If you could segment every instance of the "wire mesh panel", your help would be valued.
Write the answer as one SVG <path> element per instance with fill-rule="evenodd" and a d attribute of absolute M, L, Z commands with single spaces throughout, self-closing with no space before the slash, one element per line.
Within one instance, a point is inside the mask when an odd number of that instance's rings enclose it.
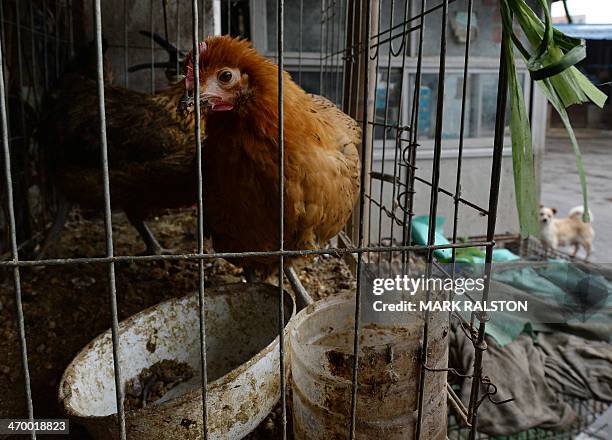
<path fill-rule="evenodd" d="M 48 178 L 41 164 L 40 153 L 34 144 L 32 138 L 43 103 L 43 97 L 49 86 L 55 80 L 73 51 L 72 15 L 68 13 L 67 5 L 56 2 L 5 2 L 0 7 L 3 35 L 2 46 L 5 56 L 5 67 L 7 118 L 9 140 L 13 149 L 13 181 L 15 189 L 20 196 L 15 199 L 16 231 L 20 249 L 30 250 L 34 240 L 39 239 L 49 210 L 49 195 L 43 192 L 48 189 L 44 182 Z M 10 248 L 8 236 L 7 213 L 3 210 L 4 214 L 0 220 L 4 234 L 0 238 L 0 252 L 5 258 Z M 32 201 L 21 195 L 30 192 Z"/>
<path fill-rule="evenodd" d="M 2 1 L 0 5 L 1 59 L 0 98 L 3 144 L 3 163 L 5 183 L 0 190 L 0 198 L 3 202 L 0 218 L 0 254 L 2 258 L 17 263 L 19 251 L 26 254 L 31 251 L 34 241 L 39 239 L 49 206 L 53 205 L 52 201 L 53 193 L 47 193 L 45 168 L 41 166 L 41 155 L 33 139 L 39 113 L 44 104 L 44 94 L 55 80 L 73 52 L 74 45 L 71 3 L 45 1 L 33 2 L 18 2 Z M 34 416 L 24 313 L 23 308 L 21 280 L 19 267 L 13 264 L 12 271 L 14 286 L 17 329 L 20 343 L 21 361 L 27 417 L 32 420 Z"/>
<path fill-rule="evenodd" d="M 5 177 L 3 226 L 7 233 L 1 244 L 9 250 L 0 267 L 12 273 L 28 418 L 34 420 L 26 335 L 28 320 L 24 317 L 20 271 L 36 267 L 99 265 L 105 268 L 111 333 L 116 414 L 113 435 L 122 439 L 131 437 L 124 406 L 126 377 L 122 375 L 121 337 L 117 269 L 128 264 L 192 262 L 198 301 L 199 333 L 199 385 L 202 401 L 197 427 L 203 438 L 209 438 L 211 417 L 208 384 L 206 282 L 219 260 L 274 259 L 278 286 L 277 314 L 279 353 L 280 438 L 292 438 L 287 373 L 285 288 L 290 285 L 303 296 L 308 296 L 291 267 L 295 257 L 341 256 L 348 262 L 356 283 L 348 368 L 347 425 L 342 427 L 350 439 L 359 437 L 360 388 L 364 366 L 363 331 L 371 324 L 367 308 L 372 278 L 412 275 L 422 269 L 428 278 L 440 273 L 454 280 L 458 253 L 467 248 L 485 249 L 484 290 L 478 300 L 487 301 L 497 215 L 505 133 L 507 71 L 498 67 L 499 44 L 492 49 L 473 42 L 475 10 L 491 6 L 485 1 L 368 0 L 232 1 L 187 1 L 93 2 L 93 7 L 78 1 L 1 2 L 3 75 L 0 79 L 0 99 Z M 201 106 L 200 66 L 207 54 L 199 43 L 216 29 L 230 35 L 251 38 L 256 49 L 277 64 L 275 107 L 264 109 L 276 117 L 272 141 L 277 185 L 272 189 L 278 202 L 268 217 L 278 220 L 274 247 L 218 252 L 206 248 L 206 177 L 202 151 L 206 148 L 207 114 Z M 92 38 L 95 57 L 91 73 L 94 80 L 98 122 L 90 139 L 97 144 L 95 167 L 104 222 L 104 254 L 35 259 L 32 252 L 20 254 L 20 248 L 39 240 L 29 223 L 47 223 L 32 212 L 27 193 L 33 187 L 22 178 L 30 167 L 41 165 L 28 111 L 37 116 L 50 85 L 70 67 L 69 61 L 75 53 L 75 36 Z M 134 221 L 115 187 L 113 153 L 108 143 L 117 142 L 114 121 L 118 107 L 111 107 L 117 87 L 132 88 L 156 97 L 167 81 L 184 93 L 183 64 L 191 62 L 193 120 L 178 122 L 176 94 L 163 103 L 174 118 L 168 125 L 179 126 L 193 153 L 192 201 L 197 213 L 191 234 L 191 251 L 165 254 L 140 217 Z M 292 246 L 286 232 L 287 168 L 285 100 L 291 87 L 283 70 L 308 92 L 326 97 L 359 123 L 361 131 L 358 198 L 348 225 L 331 243 L 319 243 L 315 246 Z M 473 312 L 467 320 L 461 313 L 438 314 L 425 310 L 418 334 L 415 406 L 404 409 L 414 414 L 412 438 L 436 438 L 426 410 L 436 392 L 446 421 L 446 397 L 457 418 L 469 428 L 469 438 L 477 438 L 478 410 L 481 404 L 496 404 L 495 388 L 481 370 L 488 313 Z M 469 402 L 462 402 L 446 382 L 446 375 L 465 375 L 446 366 L 449 325 L 457 322 L 470 338 L 475 353 Z M 113 211 L 120 206 L 146 242 L 159 252 L 116 254 Z M 480 193 L 464 192 L 465 156 L 470 139 L 478 139 L 487 153 L 477 166 L 487 170 L 478 182 Z M 450 243 L 437 242 L 438 215 L 443 211 L 452 218 Z M 114 85 L 110 85 L 105 57 L 105 26 L 109 28 L 110 56 L 119 67 Z M 494 60 L 479 60 L 478 72 L 472 72 L 472 44 Z M 444 251 L 450 255 L 447 266 L 439 265 L 437 253 Z M 158 34 L 149 44 L 137 43 L 140 36 Z M 432 299 L 433 292 L 425 288 L 425 301 Z M 161 40 L 169 59 L 156 46 Z M 159 68 L 165 69 L 165 77 L 154 72 Z M 416 228 L 426 232 L 417 240 Z M 485 238 L 462 239 L 465 235 Z M 41 180 L 40 192 L 47 191 Z"/>
<path fill-rule="evenodd" d="M 477 202 L 462 197 L 462 169 L 464 141 L 467 126 L 469 57 L 472 26 L 473 2 L 461 2 L 452 12 L 461 11 L 467 19 L 464 30 L 465 45 L 459 77 L 463 77 L 462 85 L 456 90 L 458 105 L 451 117 L 459 120 L 456 140 L 457 156 L 455 164 L 442 160 L 448 137 L 445 86 L 448 81 L 446 67 L 450 25 L 449 2 L 383 2 L 375 2 L 365 19 L 357 14 L 358 30 L 369 43 L 366 62 L 354 75 L 348 76 L 348 90 L 352 89 L 351 80 L 361 85 L 363 109 L 345 100 L 345 109 L 358 118 L 365 120 L 362 159 L 365 165 L 363 191 L 365 201 L 360 207 L 353 232 L 353 239 L 362 240 L 372 246 L 389 246 L 389 252 L 365 253 L 369 266 L 379 276 L 411 273 L 411 252 L 401 249 L 411 244 L 413 223 L 417 210 L 428 215 L 424 220 L 428 231 L 420 254 L 430 277 L 433 269 L 439 196 L 450 198 L 453 219 L 452 250 L 452 262 L 456 259 L 457 246 L 486 246 L 489 264 L 494 232 L 504 132 L 505 91 L 505 72 L 500 72 L 497 113 L 499 122 L 492 141 L 490 197 Z M 459 241 L 460 207 L 466 207 L 489 220 L 482 230 L 487 232 L 485 242 Z M 421 435 L 426 376 L 445 373 L 428 367 L 427 357 L 431 329 L 429 325 L 430 315 L 426 313 L 421 348 L 422 364 L 417 412 L 418 418 L 416 437 Z M 322 2 L 322 34 L 334 35 L 336 2 Z M 472 400 L 464 416 L 466 422 L 473 423 L 480 402 L 479 387 L 482 372 L 476 367 Z M 334 58 L 333 48 L 322 57 L 321 91 L 330 86 L 325 81 L 333 71 L 322 61 Z M 431 160 L 416 160 L 423 137 L 434 140 L 426 148 Z M 442 172 L 455 176 L 454 186 L 445 189 L 440 182 Z M 472 316 L 472 322 L 480 322 L 480 335 L 483 339 L 486 316 Z M 359 310 L 358 306 L 355 335 L 359 333 Z M 361 258 L 358 267 L 358 281 L 362 278 L 360 272 Z M 475 347 L 484 343 L 474 338 Z M 358 338 L 354 350 L 359 351 Z M 421 172 L 419 166 L 429 167 Z"/>

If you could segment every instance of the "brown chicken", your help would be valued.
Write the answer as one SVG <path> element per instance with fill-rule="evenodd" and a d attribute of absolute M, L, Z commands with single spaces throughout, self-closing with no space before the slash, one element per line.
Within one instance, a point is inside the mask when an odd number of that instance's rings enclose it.
<path fill-rule="evenodd" d="M 270 251 L 279 249 L 278 103 L 278 67 L 262 56 L 246 41 L 223 36 L 209 38 L 200 45 L 200 96 L 207 122 L 207 132 L 203 151 L 205 215 L 207 226 L 213 240 L 213 247 L 217 252 Z M 291 80 L 289 74 L 284 73 L 284 119 L 285 179 L 284 232 L 286 249 L 313 249 L 323 244 L 338 233 L 349 219 L 359 191 L 360 171 L 358 150 L 361 135 L 358 124 L 325 98 L 308 94 Z M 234 259 L 233 263 L 243 267 L 248 277 L 254 268 L 269 273 L 278 260 L 269 258 Z M 182 108 L 189 110 L 193 104 L 193 62 L 190 54 L 186 62 L 186 95 Z"/>
<path fill-rule="evenodd" d="M 173 86 L 155 95 L 144 94 L 106 83 L 105 89 L 106 123 L 112 208 L 123 210 L 146 244 L 148 254 L 159 254 L 165 252 L 143 220 L 166 209 L 193 205 L 197 199 L 195 139 L 192 118 L 177 117 L 177 107 L 184 90 L 182 85 Z M 98 96 L 95 78 L 95 50 L 91 44 L 79 54 L 49 94 L 38 134 L 39 142 L 48 162 L 52 178 L 63 200 L 50 234 L 39 253 L 40 258 L 63 225 L 71 205 L 77 204 L 86 209 L 101 210 L 104 205 L 100 151 Z"/>

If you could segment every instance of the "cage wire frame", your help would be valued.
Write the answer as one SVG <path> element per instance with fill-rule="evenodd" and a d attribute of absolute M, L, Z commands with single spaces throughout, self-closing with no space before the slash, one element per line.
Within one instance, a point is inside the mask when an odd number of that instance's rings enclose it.
<path fill-rule="evenodd" d="M 0 261 L 0 267 L 12 271 L 28 419 L 34 420 L 20 277 L 20 269 L 25 267 L 94 264 L 106 264 L 111 315 L 111 328 L 116 391 L 118 432 L 121 439 L 127 439 L 123 401 L 121 362 L 118 354 L 119 328 L 115 279 L 115 263 L 132 261 L 197 260 L 199 277 L 198 294 L 200 321 L 200 361 L 202 365 L 203 435 L 207 438 L 207 399 L 204 261 L 209 259 L 269 256 L 278 258 L 279 280 L 279 299 L 278 320 L 283 438 L 287 438 L 286 393 L 283 292 L 285 257 L 331 254 L 354 258 L 357 283 L 353 351 L 359 354 L 362 283 L 364 265 L 371 254 L 391 256 L 394 251 L 402 254 L 402 270 L 409 270 L 409 253 L 425 253 L 429 272 L 435 267 L 454 277 L 457 248 L 486 247 L 485 287 L 481 300 L 487 301 L 499 193 L 507 96 L 507 71 L 502 66 L 499 71 L 489 199 L 486 209 L 461 197 L 461 173 L 466 111 L 467 79 L 462 84 L 461 121 L 455 189 L 450 191 L 440 186 L 447 28 L 449 5 L 455 0 L 442 0 L 430 7 L 425 0 L 403 0 L 404 15 L 400 23 L 394 25 L 394 10 L 401 0 L 391 0 L 390 28 L 382 30 L 380 7 L 383 0 L 321 0 L 320 94 L 333 96 L 346 112 L 357 119 L 362 128 L 361 159 L 361 188 L 358 206 L 352 224 L 353 235 L 344 234 L 336 247 L 316 249 L 284 249 L 284 208 L 283 70 L 285 61 L 284 40 L 285 1 L 276 0 L 276 60 L 279 66 L 278 85 L 278 110 L 279 239 L 278 250 L 216 253 L 204 254 L 202 149 L 199 100 L 195 100 L 195 133 L 198 171 L 197 230 L 197 252 L 171 255 L 114 255 L 105 118 L 102 43 L 102 10 L 100 0 L 93 0 L 94 35 L 97 52 L 97 84 L 99 97 L 101 156 L 104 196 L 104 213 L 106 252 L 104 257 L 59 258 L 39 260 L 19 259 L 10 144 L 16 139 L 9 136 L 8 94 L 5 85 L 5 17 L 1 8 L 2 41 L 0 47 L 0 114 L 11 256 L 9 260 Z M 418 127 L 424 32 L 428 15 L 438 11 L 442 13 L 432 175 L 429 180 L 416 175 L 416 152 L 419 146 Z M 476 352 L 470 400 L 467 408 L 448 386 L 450 405 L 469 428 L 469 439 L 476 439 L 478 408 L 486 400 L 494 403 L 495 387 L 482 372 L 482 352 L 486 350 L 485 333 L 488 314 L 473 312 L 469 323 L 457 314 L 453 315 L 470 334 Z M 389 86 L 392 56 L 402 56 L 402 71 L 409 56 L 408 36 L 417 33 L 417 63 L 409 125 L 405 126 L 398 121 L 389 121 Z M 59 44 L 67 44 L 70 55 L 74 54 L 73 0 L 66 0 L 69 25 L 69 39 L 62 39 L 57 25 L 53 37 L 44 33 L 44 84 L 48 86 L 50 75 L 60 75 Z M 410 242 L 416 181 L 430 187 L 429 233 L 426 245 L 415 245 Z M 460 242 L 457 235 L 460 205 L 475 210 L 488 218 L 485 239 Z M 422 336 L 420 380 L 415 438 L 421 438 L 425 375 L 438 373 L 463 374 L 450 369 L 437 370 L 429 367 L 427 358 L 429 315 L 427 310 Z M 435 221 L 440 193 L 453 198 L 453 224 L 452 243 L 445 245 L 435 245 Z M 372 169 L 373 132 L 377 128 L 384 130 L 383 151 L 393 145 L 395 155 L 393 173 L 385 172 L 384 161 L 380 172 Z M 371 104 L 372 82 L 379 79 L 382 61 L 381 48 L 388 44 L 385 105 L 381 122 Z M 204 19 L 200 24 L 200 1 L 192 0 L 191 40 L 194 51 L 195 94 L 199 95 L 198 47 L 200 26 L 204 32 L 208 29 Z M 356 435 L 359 356 L 353 356 L 351 407 L 349 434 L 352 440 Z M 128 74 L 129 48 L 127 8 L 128 1 L 124 0 L 123 40 L 125 76 L 124 85 L 129 86 Z M 381 226 L 382 217 L 391 219 L 391 238 L 395 227 L 401 228 L 402 243 L 384 243 Z M 464 56 L 464 79 L 469 71 L 471 21 L 474 0 L 467 0 L 467 37 Z M 433 252 L 439 249 L 452 249 L 452 268 L 450 274 L 435 262 Z M 21 21 L 18 14 L 16 23 L 19 87 L 23 91 L 23 81 Z M 304 1 L 300 0 L 298 82 L 302 80 L 303 21 Z M 47 51 L 50 39 L 55 46 L 55 72 L 48 72 Z M 383 184 L 392 184 L 392 206 L 385 206 L 383 199 Z M 378 216 L 378 229 L 373 242 L 369 228 L 373 216 Z M 155 48 L 151 46 L 151 86 L 154 90 Z M 227 33 L 231 33 L 231 0 L 227 0 Z M 377 197 L 367 191 L 377 179 L 381 186 Z M 177 1 L 176 37 L 179 41 L 180 26 L 179 1 Z M 154 2 L 150 1 L 150 25 L 153 32 Z M 410 13 L 413 1 L 420 5 L 420 12 Z M 167 1 L 163 0 L 163 13 L 167 20 Z M 341 39 L 341 26 L 345 26 L 344 45 Z M 394 140 L 387 140 L 387 132 L 395 133 Z M 33 20 L 30 30 L 34 47 Z M 400 103 L 405 85 L 402 79 Z M 28 4 L 32 20 L 32 0 Z"/>
<path fill-rule="evenodd" d="M 73 15 L 67 11 L 73 11 L 73 0 L 63 0 L 65 7 L 60 7 L 58 1 L 53 3 L 49 0 L 41 0 L 26 2 L 0 1 L 0 32 L 3 37 L 1 41 L 4 58 L 5 95 L 7 108 L 15 113 L 7 112 L 7 118 L 9 142 L 19 154 L 12 164 L 20 166 L 13 175 L 13 185 L 23 193 L 29 177 L 34 172 L 44 180 L 45 172 L 39 165 L 41 161 L 32 141 L 33 135 L 31 128 L 37 122 L 31 120 L 27 123 L 26 118 L 39 111 L 42 104 L 43 95 L 50 83 L 55 80 L 66 60 L 74 55 L 74 30 Z M 30 206 L 22 201 L 16 207 L 18 250 L 29 249 L 43 235 L 40 227 L 47 219 L 45 214 L 55 201 L 55 194 L 51 193 L 45 197 L 39 197 L 40 210 L 43 214 L 39 220 L 31 213 Z M 10 229 L 8 225 L 8 207 L 3 199 L 0 220 L 0 228 L 6 229 L 6 237 L 0 236 L 0 253 L 0 261 L 11 256 Z M 8 52 L 11 56 L 12 66 L 17 75 L 7 75 Z M 10 98 L 18 100 L 18 105 L 11 108 Z M 36 55 L 40 56 L 43 62 L 36 63 Z M 29 41 L 25 41 L 24 33 L 29 33 Z M 26 77 L 30 86 L 24 90 Z M 29 47 L 31 58 L 26 56 Z M 33 167 L 27 173 L 28 166 Z M 46 14 L 53 14 L 51 18 Z"/>

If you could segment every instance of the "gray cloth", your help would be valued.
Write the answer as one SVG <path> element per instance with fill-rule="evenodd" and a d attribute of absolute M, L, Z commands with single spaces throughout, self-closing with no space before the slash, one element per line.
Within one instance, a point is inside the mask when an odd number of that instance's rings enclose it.
<path fill-rule="evenodd" d="M 526 334 L 522 334 L 514 341 L 504 347 L 499 346 L 492 338 L 487 338 L 488 347 L 483 356 L 483 372 L 497 387 L 497 394 L 492 398 L 496 401 L 514 398 L 511 402 L 500 405 L 495 405 L 487 400 L 479 407 L 478 426 L 479 431 L 492 435 L 509 435 L 525 431 L 537 427 L 561 431 L 569 430 L 577 420 L 577 415 L 569 405 L 561 400 L 559 396 L 548 383 L 545 376 L 545 366 L 546 356 L 543 351 L 536 347 L 532 338 Z M 471 375 L 473 371 L 474 350 L 471 342 L 460 328 L 451 334 L 450 366 Z M 460 395 L 465 404 L 469 400 L 472 379 L 465 378 L 462 383 Z"/>
<path fill-rule="evenodd" d="M 588 399 L 596 399 L 601 401 L 612 402 L 612 345 L 606 342 L 594 341 L 589 341 L 573 335 L 558 333 L 549 334 L 540 332 L 537 339 L 537 344 L 547 356 L 550 365 L 563 365 L 564 369 L 552 368 L 547 368 L 546 374 L 551 386 L 561 392 Z"/>
<path fill-rule="evenodd" d="M 535 339 L 529 334 L 523 333 L 512 342 L 502 347 L 492 337 L 487 337 L 488 348 L 483 355 L 483 372 L 497 388 L 497 394 L 492 398 L 498 402 L 514 397 L 512 402 L 496 405 L 486 400 L 479 409 L 478 430 L 490 435 L 510 435 L 536 428 L 564 431 L 572 428 L 578 417 L 569 405 L 562 400 L 561 395 L 566 394 L 580 398 L 612 402 L 612 343 L 587 340 L 574 335 L 562 333 L 538 333 Z M 471 341 L 459 327 L 451 331 L 449 366 L 468 375 L 473 374 L 474 349 Z M 459 393 L 464 403 L 468 404 L 472 380 L 464 377 Z"/>

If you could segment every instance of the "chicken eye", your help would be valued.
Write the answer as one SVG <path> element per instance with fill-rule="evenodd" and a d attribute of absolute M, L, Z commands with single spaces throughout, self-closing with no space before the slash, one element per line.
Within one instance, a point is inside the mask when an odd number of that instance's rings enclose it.
<path fill-rule="evenodd" d="M 219 72 L 217 76 L 218 80 L 223 83 L 229 83 L 232 79 L 233 76 L 231 71 L 227 70 L 223 70 Z"/>

